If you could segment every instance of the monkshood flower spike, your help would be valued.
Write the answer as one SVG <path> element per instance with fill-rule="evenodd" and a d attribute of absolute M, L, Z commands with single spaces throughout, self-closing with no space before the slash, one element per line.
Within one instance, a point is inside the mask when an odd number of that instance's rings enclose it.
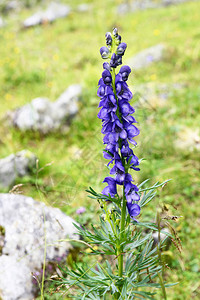
<path fill-rule="evenodd" d="M 104 135 L 103 141 L 106 146 L 104 152 L 104 158 L 109 160 L 108 166 L 113 163 L 110 173 L 114 177 L 106 177 L 103 182 L 109 184 L 103 189 L 102 194 L 113 197 L 117 194 L 117 187 L 123 186 L 124 201 L 126 205 L 131 218 L 136 221 L 136 217 L 140 214 L 140 207 L 137 203 L 140 199 L 138 192 L 138 188 L 135 184 L 134 186 L 132 177 L 129 173 L 129 168 L 139 172 L 139 160 L 130 147 L 130 143 L 136 145 L 134 138 L 139 134 L 139 129 L 133 124 L 137 122 L 132 115 L 135 111 L 133 107 L 129 104 L 132 98 L 132 94 L 126 82 L 131 72 L 130 66 L 122 66 L 117 75 L 115 72 L 116 67 L 122 63 L 122 57 L 124 54 L 127 47 L 126 43 L 121 42 L 121 37 L 119 38 L 117 29 L 115 28 L 112 35 L 111 33 L 106 33 L 106 43 L 109 48 L 101 46 L 100 53 L 103 59 L 109 58 L 109 62 L 103 64 L 104 71 L 102 73 L 102 77 L 99 81 L 97 94 L 100 98 L 99 107 L 101 108 L 98 114 L 98 118 L 102 120 L 102 132 Z"/>
<path fill-rule="evenodd" d="M 101 300 L 110 299 L 116 300 L 155 299 L 155 288 L 159 288 L 162 293 L 161 299 L 167 300 L 165 287 L 173 285 L 166 284 L 164 280 L 164 273 L 165 265 L 161 253 L 166 239 L 160 240 L 161 234 L 166 235 L 166 231 L 161 230 L 161 219 L 158 215 L 156 223 L 142 220 L 141 210 L 143 213 L 146 205 L 154 198 L 157 188 L 162 187 L 168 182 L 166 181 L 161 184 L 157 182 L 151 187 L 145 187 L 148 179 L 138 185 L 134 182 L 132 175 L 139 170 L 139 160 L 133 151 L 136 144 L 135 138 L 140 132 L 137 126 L 137 121 L 133 115 L 135 111 L 130 102 L 133 96 L 127 83 L 131 70 L 129 66 L 121 66 L 116 70 L 118 66 L 122 64 L 122 58 L 127 48 L 126 44 L 122 42 L 116 27 L 112 33 L 106 32 L 106 45 L 99 50 L 103 59 L 107 59 L 103 64 L 102 76 L 99 81 L 97 94 L 100 99 L 98 117 L 102 122 L 102 129 L 104 149 L 103 156 L 107 161 L 108 173 L 103 182 L 105 186 L 100 194 L 90 187 L 87 191 L 90 198 L 97 200 L 101 207 L 100 224 L 94 224 L 95 220 L 85 226 L 74 224 L 81 239 L 76 241 L 88 248 L 87 256 L 81 264 L 82 258 L 78 264 L 74 263 L 71 268 L 67 266 L 61 270 L 64 277 L 60 278 L 59 285 L 67 286 L 67 294 L 69 298 L 78 300 L 89 299 Z M 158 242 L 156 246 L 152 235 L 154 231 L 158 237 Z M 79 208 L 76 214 L 82 214 L 85 208 Z M 93 257 L 98 254 L 98 259 Z M 168 232 L 166 237 L 171 236 Z M 177 239 L 174 234 L 173 240 Z M 68 290 L 72 289 L 71 295 Z"/>

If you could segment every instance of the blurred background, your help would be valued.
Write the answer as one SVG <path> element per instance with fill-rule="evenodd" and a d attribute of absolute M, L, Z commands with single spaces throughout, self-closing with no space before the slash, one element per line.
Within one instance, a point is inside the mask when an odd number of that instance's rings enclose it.
<path fill-rule="evenodd" d="M 181 255 L 173 244 L 166 255 L 170 269 L 166 277 L 171 282 L 180 282 L 168 291 L 168 299 L 200 299 L 200 286 L 199 275 L 200 269 L 199 252 L 200 236 L 199 179 L 200 157 L 200 134 L 199 130 L 200 118 L 200 89 L 199 84 L 200 62 L 200 2 L 181 0 L 106 0 L 61 0 L 57 2 L 42 0 L 0 0 L 0 123 L 0 191 L 8 193 L 17 184 L 22 194 L 59 208 L 82 224 L 86 224 L 97 221 L 98 204 L 87 197 L 86 189 L 90 186 L 99 192 L 103 189 L 102 180 L 108 173 L 102 154 L 103 147 L 100 121 L 97 117 L 98 109 L 97 85 L 103 69 L 99 49 L 105 45 L 105 33 L 117 27 L 122 39 L 128 46 L 122 64 L 130 64 L 132 71 L 128 83 L 134 95 L 131 104 L 136 108 L 135 117 L 139 123 L 140 134 L 137 138 L 138 147 L 134 150 L 138 157 L 144 159 L 141 164 L 141 171 L 132 174 L 137 184 L 148 178 L 150 184 L 172 179 L 160 193 L 153 204 L 140 217 L 154 219 L 156 208 L 164 205 L 169 215 L 182 216 L 173 224 L 182 243 Z M 28 157 L 37 157 L 37 162 L 25 167 L 26 171 L 3 172 L 10 155 L 23 155 L 22 150 L 28 150 Z M 81 213 L 77 211 L 80 207 L 84 208 Z"/>

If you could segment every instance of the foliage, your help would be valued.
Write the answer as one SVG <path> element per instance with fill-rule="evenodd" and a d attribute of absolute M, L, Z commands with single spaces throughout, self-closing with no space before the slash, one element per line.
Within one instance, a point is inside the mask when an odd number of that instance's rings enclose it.
<path fill-rule="evenodd" d="M 89 255 L 99 255 L 103 256 L 103 263 L 100 264 L 95 261 L 92 265 L 88 266 L 83 264 L 80 266 L 74 263 L 71 269 L 67 266 L 61 268 L 62 276 L 58 285 L 67 286 L 67 292 L 64 288 L 65 293 L 70 294 L 71 288 L 76 287 L 75 294 L 72 292 L 70 297 L 77 299 L 109 299 L 109 295 L 113 295 L 114 299 L 151 299 L 156 294 L 151 292 L 146 288 L 163 288 L 172 286 L 174 284 L 167 284 L 162 281 L 157 282 L 156 277 L 162 278 L 161 273 L 163 273 L 165 267 L 163 263 L 161 251 L 164 247 L 166 239 L 173 238 L 171 234 L 165 232 L 166 238 L 162 240 L 155 247 L 155 242 L 152 236 L 152 231 L 157 231 L 161 234 L 161 227 L 154 223 L 142 223 L 131 220 L 127 210 L 126 215 L 126 223 L 124 232 L 121 235 L 120 226 L 121 213 L 120 204 L 113 204 L 110 198 L 101 194 L 97 194 L 91 187 L 88 191 L 92 196 L 99 201 L 104 214 L 100 217 L 100 226 L 92 226 L 92 231 L 83 226 L 79 227 L 78 225 L 74 224 L 77 229 L 79 234 L 90 248 Z M 151 191 L 139 201 L 144 205 L 150 202 L 156 194 L 156 190 L 160 185 L 156 184 L 148 189 Z M 119 256 L 119 250 L 123 245 L 124 271 L 121 278 L 117 272 L 119 266 L 116 262 Z M 145 234 L 144 228 L 149 232 Z M 114 261 L 110 258 L 114 255 Z"/>

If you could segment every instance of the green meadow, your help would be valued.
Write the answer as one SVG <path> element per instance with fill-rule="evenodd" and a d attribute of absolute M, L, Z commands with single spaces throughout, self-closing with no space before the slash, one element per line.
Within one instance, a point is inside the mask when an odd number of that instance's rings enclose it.
<path fill-rule="evenodd" d="M 184 88 L 173 92 L 164 105 L 153 107 L 140 105 L 134 114 L 139 123 L 140 134 L 137 138 L 136 156 L 143 159 L 141 163 L 141 171 L 132 173 L 136 183 L 140 183 L 149 177 L 149 185 L 159 181 L 171 180 L 158 194 L 156 198 L 144 213 L 142 212 L 139 219 L 147 218 L 154 221 L 156 210 L 166 206 L 168 215 L 180 216 L 173 225 L 182 243 L 181 254 L 173 243 L 165 254 L 169 268 L 166 272 L 166 281 L 179 283 L 167 290 L 168 300 L 181 300 L 200 299 L 200 281 L 199 277 L 200 267 L 199 255 L 200 235 L 200 182 L 199 178 L 200 156 L 196 143 L 194 147 L 188 146 L 178 147 L 179 140 L 190 139 L 191 133 L 199 131 L 200 117 L 200 88 L 199 84 L 200 64 L 200 2 L 188 2 L 175 6 L 157 9 L 152 9 L 119 15 L 116 8 L 122 2 L 118 0 L 96 1 L 83 1 L 91 5 L 87 12 L 78 12 L 76 8 L 81 2 L 77 0 L 61 0 L 71 6 L 72 11 L 68 17 L 56 21 L 52 24 L 46 24 L 25 30 L 21 26 L 22 21 L 36 11 L 38 7 L 22 10 L 18 13 L 11 13 L 6 18 L 7 25 L 0 29 L 0 117 L 1 121 L 0 132 L 0 158 L 5 157 L 20 150 L 27 149 L 35 153 L 39 160 L 40 172 L 37 168 L 30 176 L 17 180 L 17 184 L 22 183 L 21 191 L 25 195 L 59 208 L 78 221 L 85 223 L 98 222 L 99 206 L 87 196 L 86 189 L 90 186 L 99 193 L 103 188 L 102 180 L 109 175 L 102 154 L 103 147 L 101 131 L 101 121 L 97 118 L 98 108 L 97 85 L 103 69 L 99 48 L 105 45 L 104 34 L 116 26 L 128 46 L 124 58 L 124 64 L 139 51 L 162 42 L 166 47 L 164 59 L 146 68 L 137 71 L 133 69 L 128 83 L 134 94 L 134 86 L 151 82 L 155 84 L 183 83 Z M 21 106 L 38 97 L 46 97 L 54 102 L 68 86 L 78 82 L 84 87 L 79 107 L 79 112 L 72 121 L 68 132 L 56 132 L 43 135 L 36 132 L 23 133 L 16 129 L 8 126 L 5 121 L 6 112 Z M 85 216 L 78 216 L 75 211 L 83 205 L 86 209 Z M 45 299 L 61 299 L 65 297 L 60 295 L 49 296 L 47 289 Z M 159 291 L 156 299 L 163 299 Z M 134 96 L 132 102 L 133 107 L 137 100 Z"/>

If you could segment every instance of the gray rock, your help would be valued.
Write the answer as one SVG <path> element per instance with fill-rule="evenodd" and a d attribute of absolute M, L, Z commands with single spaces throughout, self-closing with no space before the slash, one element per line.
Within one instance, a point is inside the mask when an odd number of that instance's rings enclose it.
<path fill-rule="evenodd" d="M 39 131 L 44 134 L 60 128 L 63 123 L 69 121 L 78 111 L 78 103 L 82 90 L 80 85 L 71 85 L 55 102 L 51 102 L 45 98 L 37 98 L 33 100 L 28 104 L 16 110 L 8 115 L 10 119 L 12 124 L 18 128 L 23 131 L 30 130 Z"/>
<path fill-rule="evenodd" d="M 154 46 L 153 46 L 144 50 L 143 50 L 134 56 L 130 59 L 129 59 L 127 63 L 133 70 L 138 70 L 147 67 L 152 64 L 152 63 L 157 62 L 163 59 L 165 49 L 166 49 L 164 45 L 163 44 L 159 44 Z"/>
<path fill-rule="evenodd" d="M 74 115 L 78 113 L 78 101 L 79 101 L 82 89 L 80 85 L 76 84 L 78 85 L 72 85 L 63 93 L 61 95 L 57 100 L 56 102 L 52 103 L 52 115 L 51 113 L 54 123 L 58 124 L 55 126 L 59 127 L 63 120 L 69 118 L 73 117 Z"/>
<path fill-rule="evenodd" d="M 56 20 L 56 19 L 63 18 L 67 16 L 68 16 L 71 11 L 71 8 L 67 5 L 62 4 L 54 2 L 51 2 L 48 7 L 45 11 L 40 11 L 28 18 L 23 22 L 23 26 L 26 28 L 34 26 L 47 22 L 52 22 Z"/>
<path fill-rule="evenodd" d="M 2 250 L 2 256 L 0 256 L 1 271 L 6 269 L 6 272 L 0 272 L 0 290 L 3 294 L 1 296 L 3 300 L 10 300 L 25 299 L 29 300 L 33 299 L 32 290 L 33 287 L 31 281 L 32 277 L 31 273 L 36 271 L 42 267 L 45 250 L 46 252 L 46 263 L 52 262 L 59 257 L 62 258 L 66 257 L 71 246 L 69 242 L 60 240 L 69 239 L 80 239 L 76 233 L 77 231 L 73 224 L 73 219 L 67 216 L 57 208 L 48 207 L 43 203 L 35 201 L 31 198 L 20 195 L 8 194 L 0 194 L 0 225 L 5 229 L 4 244 Z M 15 281 L 16 283 L 17 293 L 13 299 Z M 11 282 L 8 280 L 12 277 Z M 46 243 L 46 251 L 45 248 L 45 241 Z"/>
<path fill-rule="evenodd" d="M 29 174 L 30 170 L 33 169 L 36 164 L 36 157 L 34 154 L 27 150 L 23 150 L 15 154 L 12 154 L 5 158 L 1 159 L 0 160 L 0 187 L 8 187 L 12 185 L 17 177 L 22 177 Z"/>
<path fill-rule="evenodd" d="M 52 129 L 53 127 L 53 123 L 49 115 L 50 115 L 52 108 L 51 109 L 51 104 L 48 99 L 44 98 L 37 98 L 35 99 L 34 99 L 28 104 L 24 106 L 17 110 L 16 111 L 13 116 L 13 124 L 17 127 L 23 131 L 26 130 L 38 130 L 45 133 Z"/>
<path fill-rule="evenodd" d="M 160 239 L 161 243 L 165 238 L 167 238 L 170 233 L 170 230 L 166 227 L 167 228 L 163 228 L 161 233 L 160 234 Z M 157 231 L 155 232 L 153 232 L 152 236 L 154 240 L 154 245 L 157 245 L 159 242 L 159 235 Z"/>
<path fill-rule="evenodd" d="M 30 269 L 23 262 L 18 260 L 15 256 L 11 256 L 3 255 L 1 256 L 0 257 L 0 264 L 1 268 L 0 275 L 0 299 L 5 300 L 31 300 L 33 299 L 33 295 L 31 291 L 32 289 L 32 283 L 30 273 Z"/>
<path fill-rule="evenodd" d="M 152 9 L 170 6 L 179 4 L 190 1 L 191 0 L 135 0 L 131 2 L 125 2 L 119 5 L 117 9 L 118 13 L 120 14 L 124 14 L 128 12 L 134 12 L 140 10 Z M 195 0 L 197 1 L 199 0 Z"/>
<path fill-rule="evenodd" d="M 10 11 L 14 11 L 12 10 L 17 11 L 18 11 L 22 8 L 23 4 L 22 1 L 18 0 L 13 0 L 9 1 L 6 1 L 5 10 L 5 11 L 9 12 Z"/>

